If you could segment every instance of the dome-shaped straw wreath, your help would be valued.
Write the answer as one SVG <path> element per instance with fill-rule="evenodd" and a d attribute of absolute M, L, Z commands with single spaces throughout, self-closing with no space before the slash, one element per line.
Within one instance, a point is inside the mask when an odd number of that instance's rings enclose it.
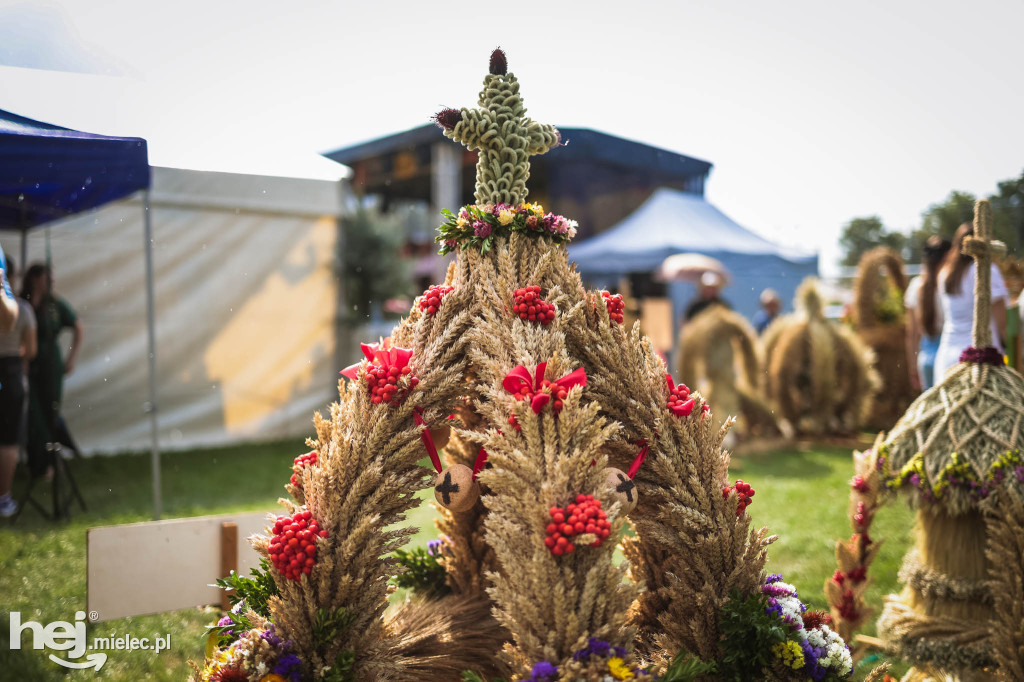
<path fill-rule="evenodd" d="M 840 623 L 840 631 L 847 634 L 865 617 L 862 583 L 876 547 L 868 532 L 882 490 L 906 492 L 918 507 L 915 547 L 906 557 L 899 576 L 905 587 L 900 596 L 889 598 L 879 622 L 880 635 L 888 648 L 917 667 L 908 679 L 921 680 L 941 673 L 965 679 L 989 679 L 997 660 L 1005 667 L 1005 656 L 994 650 L 992 636 L 1021 631 L 1021 606 L 1006 602 L 1020 594 L 1024 557 L 996 567 L 986 559 L 986 549 L 999 553 L 1005 548 L 986 546 L 986 510 L 992 523 L 1020 527 L 1024 519 L 1012 518 L 1021 507 L 1013 503 L 1024 490 L 1024 462 L 1021 457 L 1024 422 L 1024 377 L 1003 364 L 1001 352 L 991 346 L 990 311 L 991 256 L 1004 248 L 991 240 L 991 208 L 986 200 L 976 205 L 974 235 L 965 241 L 964 252 L 974 257 L 977 267 L 972 347 L 963 352 L 960 363 L 937 385 L 918 397 L 886 438 L 881 433 L 874 449 L 858 457 L 858 473 L 853 482 L 851 513 L 855 535 L 849 545 L 837 548 L 840 568 L 826 592 Z M 1015 587 L 994 592 L 986 582 L 990 577 Z M 1024 657 L 1024 646 L 1012 658 Z"/>
<path fill-rule="evenodd" d="M 872 366 L 873 354 L 856 335 L 845 326 L 832 323 L 825 316 L 817 279 L 808 277 L 798 286 L 795 304 L 796 312 L 776 319 L 761 337 L 765 360 L 765 393 L 782 417 L 799 434 L 854 434 L 862 422 L 871 395 L 880 382 Z"/>
<path fill-rule="evenodd" d="M 476 204 L 449 215 L 438 239 L 458 255 L 443 285 L 429 288 L 383 343 L 364 345 L 365 361 L 350 368 L 329 418 L 316 418 L 312 454 L 296 460 L 287 511 L 253 546 L 267 559 L 257 578 L 241 585 L 245 599 L 220 623 L 196 680 L 208 681 L 449 682 L 502 679 L 542 682 L 643 679 L 684 680 L 841 680 L 853 670 L 849 652 L 822 612 L 807 611 L 792 586 L 764 573 L 770 536 L 746 512 L 756 493 L 748 484 L 728 479 L 729 458 L 721 445 L 729 426 L 718 428 L 704 398 L 670 378 L 648 339 L 621 324 L 621 299 L 606 292 L 585 290 L 562 245 L 573 236 L 573 224 L 524 201 L 529 155 L 542 152 L 559 139 L 553 128 L 529 122 L 502 52 L 495 51 L 478 110 L 447 110 L 435 117 L 448 135 L 480 151 Z M 405 552 L 401 547 L 415 531 L 400 524 L 431 486 L 439 508 L 441 537 L 426 551 Z M 413 597 L 388 609 L 390 585 L 412 588 Z M 419 465 L 426 450 L 433 470 Z M 615 559 L 620 544 L 629 564 Z M 627 522 L 636 536 L 624 539 Z"/>
<path fill-rule="evenodd" d="M 875 430 L 892 427 L 896 416 L 910 404 L 914 395 L 906 365 L 906 339 L 907 329 L 903 298 L 907 283 L 902 260 L 896 252 L 887 247 L 877 247 L 865 253 L 859 262 L 854 288 L 853 322 L 858 336 L 875 354 L 874 368 L 881 379 L 882 389 L 871 394 L 868 406 L 867 424 Z"/>

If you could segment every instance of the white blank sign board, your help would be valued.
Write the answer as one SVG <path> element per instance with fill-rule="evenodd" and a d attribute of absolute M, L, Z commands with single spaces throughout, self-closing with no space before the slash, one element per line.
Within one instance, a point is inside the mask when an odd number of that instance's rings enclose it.
<path fill-rule="evenodd" d="M 101 621 L 219 603 L 222 590 L 211 586 L 221 575 L 221 527 L 223 522 L 235 522 L 238 528 L 238 574 L 245 575 L 259 564 L 259 556 L 245 538 L 263 531 L 268 524 L 268 513 L 256 512 L 157 521 L 88 529 L 87 537 L 87 601 L 90 620 Z"/>

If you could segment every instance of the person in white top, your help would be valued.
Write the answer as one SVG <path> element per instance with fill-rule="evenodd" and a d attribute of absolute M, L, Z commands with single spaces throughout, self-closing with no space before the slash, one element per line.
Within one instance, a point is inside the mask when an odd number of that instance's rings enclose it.
<path fill-rule="evenodd" d="M 923 250 L 922 274 L 911 281 L 905 293 L 904 301 L 908 314 L 908 353 L 912 385 L 918 390 L 926 390 L 934 386 L 934 366 L 944 321 L 938 285 L 939 270 L 952 244 L 949 240 L 934 235 L 927 240 Z"/>
<path fill-rule="evenodd" d="M 954 237 L 952 247 L 948 253 L 939 275 L 938 284 L 944 319 L 940 344 L 936 356 L 934 372 L 937 381 L 941 379 L 949 369 L 958 364 L 961 352 L 972 345 L 972 333 L 974 306 L 974 289 L 976 278 L 976 266 L 972 258 L 961 253 L 965 237 L 973 234 L 973 225 L 966 223 L 959 227 Z M 991 264 L 991 318 L 993 345 L 1003 352 L 1006 329 L 1006 307 L 1008 292 L 1001 274 L 996 265 Z"/>
<path fill-rule="evenodd" d="M 26 300 L 19 298 L 15 300 L 19 308 L 16 324 L 10 332 L 0 334 L 0 517 L 11 517 L 17 512 L 17 505 L 10 495 L 24 429 L 24 408 L 26 404 L 26 364 L 36 355 L 36 319 L 31 305 Z M 6 271 L 9 277 L 14 278 L 14 264 L 8 260 Z"/>

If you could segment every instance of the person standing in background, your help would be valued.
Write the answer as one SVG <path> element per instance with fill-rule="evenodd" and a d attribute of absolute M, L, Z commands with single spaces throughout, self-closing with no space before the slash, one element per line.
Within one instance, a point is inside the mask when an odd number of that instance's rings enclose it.
<path fill-rule="evenodd" d="M 927 390 L 935 384 L 935 358 L 939 346 L 944 320 L 938 286 L 939 271 L 951 247 L 951 242 L 934 234 L 926 242 L 923 250 L 922 273 L 910 282 L 904 296 L 904 303 L 907 310 L 908 330 L 907 338 L 908 366 L 911 376 L 911 384 L 917 390 Z"/>
<path fill-rule="evenodd" d="M 688 322 L 709 306 L 718 305 L 731 309 L 730 305 L 721 295 L 721 290 L 724 284 L 722 276 L 715 272 L 707 271 L 701 277 L 698 289 L 698 295 L 690 301 L 684 313 L 684 322 Z"/>
<path fill-rule="evenodd" d="M 976 264 L 972 258 L 962 253 L 963 244 L 966 237 L 973 234 L 973 226 L 966 222 L 957 229 L 952 244 L 939 273 L 938 281 L 944 322 L 935 361 L 934 378 L 938 382 L 947 371 L 959 363 L 960 353 L 972 345 L 972 331 L 974 312 L 974 290 L 976 278 Z M 1004 352 L 1008 291 L 998 267 L 991 263 L 991 320 L 993 344 L 1000 352 Z"/>
<path fill-rule="evenodd" d="M 33 476 L 52 475 L 52 466 L 46 444 L 56 442 L 56 427 L 61 405 L 64 376 L 73 372 L 83 335 L 82 325 L 68 303 L 53 293 L 52 270 L 47 266 L 36 262 L 25 272 L 21 294 L 33 307 L 37 324 L 37 353 L 29 368 L 29 413 L 28 446 L 29 466 Z M 61 352 L 59 336 L 64 328 L 72 329 L 72 341 L 66 359 Z"/>
<path fill-rule="evenodd" d="M 752 325 L 760 336 L 764 331 L 779 314 L 782 306 L 781 300 L 777 292 L 773 289 L 767 288 L 762 291 L 759 299 L 761 307 L 754 315 L 752 319 Z"/>
<path fill-rule="evenodd" d="M 0 250 L 0 334 L 8 333 L 13 330 L 17 322 L 19 307 L 10 287 L 5 256 L 1 247 Z"/>
<path fill-rule="evenodd" d="M 23 421 L 26 392 L 26 374 L 27 364 L 36 354 L 36 324 L 33 310 L 26 300 L 17 299 L 18 311 L 16 323 L 11 331 L 0 335 L 0 517 L 11 517 L 17 512 L 17 505 L 10 495 L 23 433 Z M 14 279 L 14 264 L 7 260 L 5 271 L 9 278 Z"/>

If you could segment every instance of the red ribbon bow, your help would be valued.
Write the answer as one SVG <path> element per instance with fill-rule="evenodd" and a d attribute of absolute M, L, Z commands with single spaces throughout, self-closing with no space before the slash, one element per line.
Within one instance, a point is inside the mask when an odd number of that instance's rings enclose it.
<path fill-rule="evenodd" d="M 390 346 L 390 338 L 386 338 L 380 343 L 359 344 L 361 349 L 369 363 L 381 365 L 386 371 L 393 367 L 400 369 L 408 366 L 413 354 L 413 350 Z M 341 371 L 342 375 L 352 380 L 356 380 L 361 363 L 356 363 Z"/>
<path fill-rule="evenodd" d="M 520 365 L 514 368 L 504 379 L 503 386 L 506 390 L 515 395 L 517 400 L 530 399 L 532 409 L 537 415 L 551 399 L 551 387 L 563 388 L 567 391 L 573 387 L 586 385 L 586 373 L 582 367 L 552 382 L 545 383 L 544 377 L 547 363 L 537 364 L 534 376 L 525 366 Z"/>

